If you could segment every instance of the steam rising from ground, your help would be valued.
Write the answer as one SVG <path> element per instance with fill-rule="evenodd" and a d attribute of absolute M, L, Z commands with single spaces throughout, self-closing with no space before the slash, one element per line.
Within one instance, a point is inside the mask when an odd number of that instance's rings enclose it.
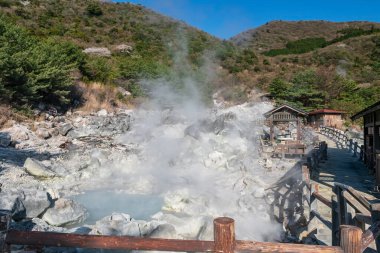
<path fill-rule="evenodd" d="M 173 215 L 189 219 L 186 229 L 195 231 L 191 237 L 212 239 L 212 219 L 219 216 L 228 216 L 236 219 L 237 237 L 241 239 L 272 240 L 278 236 L 279 229 L 270 220 L 268 207 L 264 200 L 265 188 L 269 184 L 262 179 L 268 177 L 259 162 L 257 137 L 262 133 L 262 128 L 254 125 L 255 121 L 263 118 L 263 113 L 271 109 L 273 105 L 266 103 L 245 104 L 223 109 L 222 105 L 205 106 L 203 98 L 198 89 L 200 85 L 194 77 L 194 73 L 183 60 L 186 55 L 185 41 L 178 44 L 183 51 L 175 56 L 174 77 L 170 80 L 165 79 L 143 82 L 148 92 L 150 99 L 138 109 L 131 111 L 133 119 L 131 130 L 117 141 L 129 147 L 130 151 L 126 156 L 109 158 L 102 166 L 102 171 L 98 176 L 101 182 L 110 188 L 136 194 L 159 195 L 165 198 L 161 213 L 155 215 L 153 219 L 171 224 Z M 200 72 L 207 73 L 206 80 L 212 76 L 211 67 L 207 66 Z M 182 229 L 177 226 L 177 233 Z M 199 219 L 205 220 L 199 224 Z M 94 153 L 95 157 L 101 155 Z"/>

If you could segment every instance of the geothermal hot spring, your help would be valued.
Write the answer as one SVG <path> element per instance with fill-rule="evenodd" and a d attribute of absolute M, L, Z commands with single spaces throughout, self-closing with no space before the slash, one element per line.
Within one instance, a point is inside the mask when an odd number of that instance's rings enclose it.
<path fill-rule="evenodd" d="M 258 138 L 263 132 L 263 126 L 254 123 L 263 119 L 263 113 L 273 108 L 268 102 L 249 103 L 228 107 L 216 104 L 210 107 L 201 106 L 196 99 L 186 99 L 176 95 L 170 96 L 170 89 L 159 89 L 149 102 L 136 109 L 129 111 L 132 120 L 129 131 L 115 139 L 118 144 L 128 147 L 129 152 L 125 154 L 116 153 L 105 156 L 101 150 L 93 150 L 90 156 L 100 164 L 100 169 L 86 181 L 82 182 L 83 193 L 74 197 L 89 210 L 90 216 L 85 223 L 92 224 L 103 217 L 115 212 L 128 214 L 133 219 L 146 221 L 152 227 L 162 226 L 151 235 L 166 238 L 203 239 L 213 239 L 213 219 L 220 216 L 227 216 L 235 219 L 237 239 L 262 240 L 275 240 L 280 237 L 281 229 L 280 225 L 270 219 L 269 206 L 265 200 L 265 189 L 279 177 L 276 173 L 267 171 L 262 165 L 258 150 L 259 146 Z"/>

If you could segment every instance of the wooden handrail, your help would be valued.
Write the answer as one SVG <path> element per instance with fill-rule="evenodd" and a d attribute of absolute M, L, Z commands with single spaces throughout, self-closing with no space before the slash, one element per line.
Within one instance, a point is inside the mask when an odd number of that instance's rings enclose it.
<path fill-rule="evenodd" d="M 380 234 L 380 221 L 373 223 L 363 234 L 361 240 L 362 247 L 361 248 L 363 252 Z"/>
<path fill-rule="evenodd" d="M 34 231 L 18 231 L 12 230 L 7 233 L 5 242 L 8 244 L 37 246 L 58 247 L 70 247 L 87 248 L 108 249 L 131 250 L 148 250 L 167 251 L 210 252 L 214 251 L 214 241 L 185 240 L 146 238 L 141 238 L 125 236 L 114 236 L 92 235 L 69 234 L 65 233 L 40 232 Z"/>
<path fill-rule="evenodd" d="M 233 237 L 230 237 L 227 244 L 215 241 L 180 240 L 174 239 L 136 238 L 138 237 L 120 236 L 84 235 L 46 232 L 26 231 L 17 231 L 13 230 L 8 232 L 6 239 L 7 244 L 38 246 L 91 248 L 104 249 L 135 250 L 175 251 L 176 252 L 184 251 L 189 252 L 221 252 L 225 253 L 237 251 L 252 252 L 308 252 L 312 253 L 319 252 L 343 252 L 340 247 L 323 246 L 315 245 L 306 245 L 268 242 L 240 241 L 235 241 Z M 227 226 L 227 231 L 222 229 L 223 233 L 218 235 L 228 234 L 230 228 Z"/>
<path fill-rule="evenodd" d="M 313 196 L 320 201 L 326 205 L 331 208 L 332 206 L 332 202 L 333 201 L 329 200 L 321 195 L 317 192 L 313 192 L 312 195 Z"/>
<path fill-rule="evenodd" d="M 96 248 L 101 249 L 143 250 L 168 251 L 207 252 L 230 252 L 221 250 L 224 247 L 217 249 L 217 243 L 213 241 L 181 240 L 171 239 L 140 238 L 125 236 L 112 236 L 90 235 L 85 235 L 58 233 L 27 231 L 9 231 L 5 242 L 9 244 L 39 246 L 62 247 Z M 344 252 L 338 247 L 314 245 L 308 245 L 281 243 L 267 242 L 241 241 L 237 240 L 233 242 L 234 247 L 234 251 L 257 252 L 309 252 L 313 253 L 318 252 Z"/>

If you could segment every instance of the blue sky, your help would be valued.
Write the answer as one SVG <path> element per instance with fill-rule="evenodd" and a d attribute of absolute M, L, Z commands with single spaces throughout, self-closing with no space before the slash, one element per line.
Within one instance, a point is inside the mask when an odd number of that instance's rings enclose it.
<path fill-rule="evenodd" d="M 380 22 L 380 0 L 284 0 L 183 0 L 114 0 L 120 2 L 129 2 L 142 5 L 160 13 L 186 22 L 217 37 L 226 39 L 248 29 L 257 27 L 273 20 L 318 20 L 341 21 L 373 21 Z"/>

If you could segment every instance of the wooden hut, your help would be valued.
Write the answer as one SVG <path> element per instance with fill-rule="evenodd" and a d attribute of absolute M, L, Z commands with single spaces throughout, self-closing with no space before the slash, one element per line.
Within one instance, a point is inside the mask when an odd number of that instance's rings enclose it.
<path fill-rule="evenodd" d="M 333 127 L 338 129 L 342 129 L 343 125 L 343 116 L 346 112 L 337 110 L 329 109 L 319 109 L 308 113 L 309 117 L 308 116 L 308 121 L 311 126 L 319 128 L 319 127 L 324 126 Z"/>
<path fill-rule="evenodd" d="M 352 120 L 356 120 L 360 118 L 363 118 L 364 125 L 363 129 L 364 133 L 364 161 L 368 168 L 376 173 L 376 183 L 379 187 L 380 183 L 380 100 L 378 102 L 370 106 L 359 112 L 351 117 Z"/>
<path fill-rule="evenodd" d="M 275 108 L 271 110 L 264 114 L 264 115 L 269 123 L 270 129 L 270 137 L 271 141 L 275 140 L 301 140 L 301 128 L 308 114 L 304 111 L 291 106 L 286 104 Z"/>

